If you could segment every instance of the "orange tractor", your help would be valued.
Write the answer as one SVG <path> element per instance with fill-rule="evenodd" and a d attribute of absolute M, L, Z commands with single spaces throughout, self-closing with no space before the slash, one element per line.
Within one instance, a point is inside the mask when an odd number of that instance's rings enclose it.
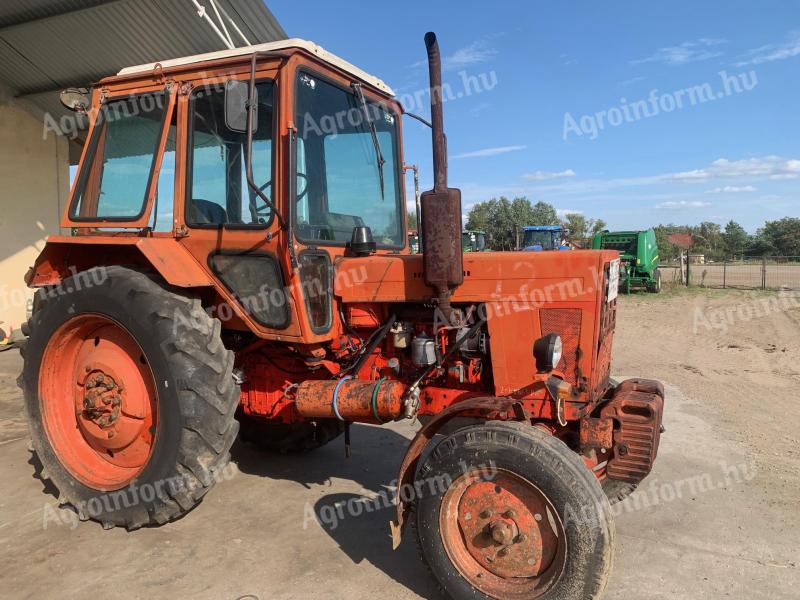
<path fill-rule="evenodd" d="M 290 40 L 129 68 L 96 84 L 87 96 L 73 90 L 62 101 L 89 116 L 90 128 L 62 224 L 74 235 L 50 238 L 26 279 L 38 291 L 24 352 L 23 387 L 33 446 L 47 476 L 81 517 L 131 529 L 168 522 L 189 512 L 218 480 L 237 436 L 272 450 L 290 452 L 314 449 L 343 434 L 349 450 L 349 424 L 419 419 L 423 424 L 399 465 L 396 517 L 390 525 L 395 545 L 412 521 L 422 554 L 442 588 L 453 598 L 599 598 L 612 565 L 613 524 L 608 505 L 630 493 L 652 468 L 660 438 L 664 391 L 657 381 L 609 379 L 620 265 L 617 252 L 461 254 L 461 192 L 448 186 L 439 50 L 434 34 L 426 34 L 431 84 L 434 189 L 421 195 L 422 255 L 408 252 L 401 133 L 403 109 L 385 83 L 308 41 Z"/>

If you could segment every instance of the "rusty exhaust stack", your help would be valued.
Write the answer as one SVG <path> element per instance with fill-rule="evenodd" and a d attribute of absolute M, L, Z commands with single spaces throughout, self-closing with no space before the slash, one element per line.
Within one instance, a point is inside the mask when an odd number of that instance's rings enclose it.
<path fill-rule="evenodd" d="M 443 121 L 441 57 L 435 33 L 429 32 L 424 36 L 428 56 L 431 100 L 434 189 L 421 194 L 422 223 L 423 263 L 425 283 L 435 290 L 439 308 L 449 322 L 451 313 L 450 298 L 453 289 L 463 283 L 463 257 L 461 243 L 461 193 L 459 189 L 447 187 L 447 147 Z"/>

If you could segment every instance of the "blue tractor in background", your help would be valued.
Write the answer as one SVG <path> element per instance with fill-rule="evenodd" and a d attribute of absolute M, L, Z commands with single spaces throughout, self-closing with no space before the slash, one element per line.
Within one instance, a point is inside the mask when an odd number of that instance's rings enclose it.
<path fill-rule="evenodd" d="M 523 229 L 524 234 L 522 244 L 522 251 L 571 250 L 565 241 L 566 231 L 559 225 L 548 225 L 546 226 L 525 226 Z"/>

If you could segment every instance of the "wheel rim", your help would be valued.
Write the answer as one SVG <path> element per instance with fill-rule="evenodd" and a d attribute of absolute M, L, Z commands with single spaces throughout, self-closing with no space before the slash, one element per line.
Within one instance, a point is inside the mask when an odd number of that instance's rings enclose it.
<path fill-rule="evenodd" d="M 443 543 L 450 560 L 464 578 L 475 588 L 494 599 L 535 598 L 552 588 L 563 572 L 567 548 L 565 531 L 558 513 L 548 499 L 533 483 L 511 471 L 496 469 L 490 473 L 474 470 L 466 473 L 453 482 L 444 495 L 440 515 L 440 530 Z"/>
<path fill-rule="evenodd" d="M 123 487 L 139 475 L 149 460 L 155 440 L 157 425 L 157 397 L 152 373 L 141 349 L 128 331 L 110 318 L 95 314 L 85 314 L 71 319 L 62 325 L 49 340 L 42 359 L 39 382 L 40 402 L 45 432 L 59 461 L 81 483 L 94 489 L 109 490 Z"/>

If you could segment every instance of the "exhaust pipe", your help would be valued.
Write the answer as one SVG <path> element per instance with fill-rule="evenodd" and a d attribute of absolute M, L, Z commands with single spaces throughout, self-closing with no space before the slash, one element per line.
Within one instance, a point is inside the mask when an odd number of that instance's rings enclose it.
<path fill-rule="evenodd" d="M 447 168 L 446 139 L 444 131 L 442 100 L 442 87 L 441 56 L 436 35 L 432 32 L 428 32 L 424 37 L 428 58 L 431 104 L 431 113 L 433 156 L 434 191 L 443 193 L 447 186 Z"/>
<path fill-rule="evenodd" d="M 434 189 L 421 194 L 423 258 L 424 282 L 435 291 L 439 309 L 449 322 L 451 314 L 450 298 L 453 289 L 463 283 L 463 257 L 461 243 L 461 193 L 459 189 L 447 187 L 447 149 L 443 118 L 442 94 L 441 56 L 435 33 L 429 32 L 424 36 L 428 59 L 430 84 Z"/>

